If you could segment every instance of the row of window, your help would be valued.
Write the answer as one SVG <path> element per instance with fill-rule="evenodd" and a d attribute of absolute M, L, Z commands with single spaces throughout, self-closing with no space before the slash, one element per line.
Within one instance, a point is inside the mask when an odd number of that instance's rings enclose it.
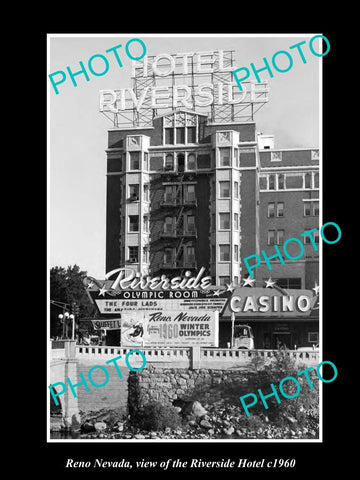
<path fill-rule="evenodd" d="M 164 191 L 164 195 L 163 200 L 168 203 L 172 203 L 178 200 L 184 199 L 184 201 L 190 203 L 194 203 L 196 199 L 195 190 L 195 184 L 186 184 L 179 187 L 179 185 L 166 185 Z M 128 201 L 140 201 L 140 184 L 129 184 L 128 189 Z M 150 194 L 149 185 L 145 183 L 143 193 L 143 201 L 150 201 Z"/>
<path fill-rule="evenodd" d="M 285 216 L 284 215 L 284 202 L 269 202 L 267 210 L 267 218 L 281 217 Z M 304 204 L 304 216 L 319 216 L 319 201 L 305 201 Z"/>
<path fill-rule="evenodd" d="M 222 212 L 218 214 L 219 216 L 219 230 L 230 230 L 231 225 L 230 224 L 230 213 L 226 212 Z M 235 212 L 234 211 L 233 217 L 234 221 L 233 222 L 233 227 L 235 230 L 239 230 L 239 214 Z M 215 214 L 212 214 L 212 231 L 215 231 L 216 227 L 215 218 Z"/>
<path fill-rule="evenodd" d="M 176 168 L 179 171 L 183 171 L 186 163 L 186 170 L 195 170 L 202 167 L 198 165 L 196 153 L 188 153 L 185 158 L 185 154 L 178 152 L 180 153 L 169 153 L 165 155 L 164 169 L 172 171 Z M 218 165 L 222 167 L 230 167 L 232 163 L 231 160 L 231 150 L 230 146 L 225 148 L 220 148 L 219 161 Z M 129 151 L 130 161 L 130 170 L 137 170 L 141 169 L 141 151 Z M 149 171 L 149 154 L 144 151 L 144 169 Z M 235 149 L 234 167 L 239 167 L 240 162 L 239 159 L 239 151 Z M 209 169 L 210 164 L 206 165 Z M 206 158 L 210 158 L 208 154 Z M 162 155 L 160 158 L 163 159 Z"/>
<path fill-rule="evenodd" d="M 143 169 L 141 166 L 141 151 L 131 151 L 129 154 L 130 161 L 129 166 L 129 170 L 142 170 L 149 171 L 149 165 L 151 171 L 160 171 L 162 170 L 184 172 L 186 167 L 186 171 L 194 171 L 198 169 L 210 168 L 210 154 L 202 154 L 188 153 L 185 157 L 185 154 L 180 152 L 176 153 L 167 153 L 164 160 L 163 155 L 154 155 L 150 157 L 150 166 L 149 163 L 149 154 L 146 152 L 143 153 L 144 157 Z M 121 166 L 119 170 L 123 171 L 123 166 Z M 122 158 L 125 159 L 125 154 Z"/>
<path fill-rule="evenodd" d="M 139 215 L 129 215 L 128 218 L 128 231 L 133 233 L 135 232 L 139 232 L 139 226 L 140 228 L 139 219 Z M 149 216 L 144 214 L 143 219 L 143 231 L 146 233 L 150 232 L 149 231 Z"/>
<path fill-rule="evenodd" d="M 231 260 L 231 252 L 230 245 L 228 244 L 220 244 L 219 247 L 219 261 L 222 262 L 230 262 Z M 233 255 L 233 261 L 238 262 L 240 261 L 239 254 L 239 246 L 236 244 L 234 244 Z M 216 256 L 215 247 L 216 249 L 215 245 L 213 245 L 211 255 L 212 253 L 212 261 L 215 262 Z"/>
<path fill-rule="evenodd" d="M 229 181 L 219 181 L 219 198 L 230 198 L 231 196 L 231 182 Z M 233 195 L 235 199 L 239 199 L 240 191 L 239 182 L 235 181 L 234 180 L 233 189 Z"/>
<path fill-rule="evenodd" d="M 140 185 L 138 184 L 129 184 L 129 191 L 128 189 L 129 194 L 128 199 L 132 201 L 138 201 L 140 198 Z M 145 201 L 149 201 L 150 199 L 149 193 L 150 191 L 149 184 L 145 184 L 144 186 L 143 193 L 143 200 Z"/>
<path fill-rule="evenodd" d="M 164 144 L 167 145 L 182 144 L 180 145 L 192 143 L 191 144 L 197 143 L 196 136 L 196 126 L 188 126 L 186 127 L 172 127 L 164 129 Z"/>
<path fill-rule="evenodd" d="M 270 229 L 267 233 L 267 245 L 281 245 L 284 243 L 285 231 L 282 229 Z M 304 244 L 311 244 L 311 240 L 309 235 L 305 235 L 303 240 Z M 315 243 L 319 243 L 319 232 L 313 232 L 313 236 Z"/>
<path fill-rule="evenodd" d="M 195 232 L 195 215 L 187 214 L 188 215 L 183 215 L 183 223 L 182 225 L 184 232 L 193 233 Z M 178 218 L 176 217 L 170 216 L 166 216 L 164 220 L 164 233 L 171 234 L 175 232 L 177 224 Z"/>
<path fill-rule="evenodd" d="M 182 225 L 184 232 L 193 233 L 196 231 L 195 224 L 195 215 L 187 214 L 188 215 L 183 215 L 182 220 L 183 220 Z M 174 233 L 177 222 L 177 217 L 170 216 L 166 216 L 164 220 L 164 225 L 163 232 L 169 234 Z M 139 226 L 140 228 L 139 219 L 139 215 L 128 215 L 128 232 L 135 233 L 139 232 Z M 144 214 L 143 219 L 143 230 L 146 234 L 149 232 L 149 216 Z"/>
<path fill-rule="evenodd" d="M 137 246 L 129 246 L 128 249 L 128 261 L 131 263 L 138 263 L 139 261 L 139 247 Z M 148 263 L 149 259 L 149 252 L 147 247 L 143 247 L 143 261 L 144 263 Z"/>
<path fill-rule="evenodd" d="M 259 179 L 260 189 L 263 190 L 275 190 L 298 189 L 315 189 L 319 188 L 319 173 L 315 172 L 310 173 L 302 173 L 270 174 L 261 174 Z"/>
<path fill-rule="evenodd" d="M 194 203 L 196 199 L 195 190 L 195 184 L 186 184 L 181 186 L 177 185 L 166 185 L 164 191 L 164 195 L 163 199 L 165 203 L 177 203 L 182 201 L 182 199 L 187 203 Z"/>
<path fill-rule="evenodd" d="M 280 246 L 283 242 L 284 236 L 284 229 L 272 229 L 268 231 L 268 245 L 272 245 L 276 244 Z M 231 226 L 230 221 L 230 213 L 226 212 L 222 212 L 218 214 L 219 216 L 219 230 L 230 230 Z M 195 232 L 195 215 L 189 214 L 183 216 L 183 225 L 186 231 L 191 232 Z M 174 231 L 178 217 L 172 216 L 166 216 L 164 220 L 164 233 L 170 233 Z M 128 231 L 133 233 L 135 232 L 139 232 L 139 215 L 128 215 Z M 149 232 L 149 215 L 143 215 L 143 232 Z M 233 226 L 234 230 L 239 230 L 239 214 L 234 211 L 233 218 Z M 276 211 L 278 217 L 283 217 L 283 204 L 281 203 L 280 208 L 278 203 Z M 305 215 L 318 215 L 318 209 L 310 210 Z M 212 214 L 212 230 L 215 231 L 215 214 Z M 275 210 L 273 210 L 271 206 L 270 215 L 268 209 L 268 216 L 273 218 Z M 304 237 L 305 241 L 308 237 Z"/>
<path fill-rule="evenodd" d="M 197 143 L 197 132 L 198 118 L 196 115 L 186 112 L 177 112 L 163 118 L 163 143 L 167 145 L 180 144 L 192 144 Z"/>
<path fill-rule="evenodd" d="M 232 157 L 231 153 L 232 149 L 231 147 L 222 147 L 220 148 L 219 149 L 219 160 L 218 165 L 221 167 L 229 167 L 233 166 L 237 168 L 241 167 L 240 166 L 240 152 L 238 149 L 234 149 L 234 160 L 232 163 Z"/>
<path fill-rule="evenodd" d="M 183 256 L 181 260 L 183 265 L 195 266 L 195 260 L 196 262 L 195 253 L 195 247 L 193 246 L 187 246 L 183 248 Z M 176 260 L 176 249 L 172 247 L 169 247 L 164 249 L 164 254 L 163 261 L 165 266 L 173 266 Z"/>

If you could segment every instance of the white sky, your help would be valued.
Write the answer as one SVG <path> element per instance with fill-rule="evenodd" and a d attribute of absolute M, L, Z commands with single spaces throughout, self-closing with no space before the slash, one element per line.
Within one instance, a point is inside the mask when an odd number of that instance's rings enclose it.
<path fill-rule="evenodd" d="M 104 278 L 105 273 L 106 185 L 106 166 L 107 130 L 112 127 L 111 121 L 99 112 L 99 90 L 131 87 L 131 61 L 127 58 L 124 48 L 127 41 L 132 38 L 140 38 L 146 45 L 148 55 L 167 54 L 195 51 L 220 50 L 235 50 L 235 68 L 246 67 L 252 62 L 259 68 L 263 65 L 262 57 L 266 57 L 271 65 L 271 57 L 279 50 L 291 51 L 294 62 L 293 67 L 288 72 L 280 73 L 274 70 L 274 78 L 270 78 L 267 72 L 260 73 L 261 78 L 269 82 L 269 102 L 255 114 L 257 130 L 265 134 L 275 134 L 275 148 L 319 147 L 319 77 L 321 58 L 311 54 L 308 48 L 308 41 L 313 35 L 250 36 L 246 37 L 232 36 L 156 36 L 147 34 L 136 33 L 126 36 L 114 35 L 58 37 L 48 35 L 48 74 L 70 67 L 73 72 L 80 70 L 79 60 L 86 66 L 89 58 L 96 54 L 106 55 L 109 60 L 110 68 L 105 75 L 97 77 L 90 74 L 90 81 L 86 81 L 83 74 L 76 77 L 78 87 L 74 87 L 70 79 L 58 86 L 60 94 L 56 95 L 48 79 L 48 248 L 49 268 L 56 265 L 66 267 L 75 263 L 94 277 Z M 114 47 L 119 44 L 124 45 L 118 52 L 124 67 L 118 66 L 112 54 L 106 54 L 105 50 Z M 307 63 L 302 62 L 297 52 L 288 47 L 306 39 L 303 49 Z M 316 41 L 313 48 L 319 48 Z"/>

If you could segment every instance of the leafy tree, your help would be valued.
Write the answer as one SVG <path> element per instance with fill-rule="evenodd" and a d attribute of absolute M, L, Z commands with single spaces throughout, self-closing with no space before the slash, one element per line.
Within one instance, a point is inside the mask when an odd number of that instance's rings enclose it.
<path fill-rule="evenodd" d="M 57 266 L 51 268 L 50 273 L 50 300 L 68 304 L 67 309 L 71 314 L 71 306 L 75 301 L 79 306 L 79 313 L 76 318 L 76 329 L 81 334 L 93 333 L 93 328 L 91 322 L 79 321 L 79 319 L 90 319 L 95 317 L 96 311 L 95 307 L 91 302 L 87 294 L 83 281 L 87 274 L 87 271 L 81 271 L 79 266 L 73 265 L 66 268 Z M 63 308 L 55 305 L 51 303 L 50 307 L 50 337 L 61 336 L 63 328 L 58 315 L 63 312 Z"/>

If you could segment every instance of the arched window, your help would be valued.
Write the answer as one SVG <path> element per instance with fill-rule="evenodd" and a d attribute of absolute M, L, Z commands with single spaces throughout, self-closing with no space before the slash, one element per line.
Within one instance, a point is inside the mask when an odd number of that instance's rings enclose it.
<path fill-rule="evenodd" d="M 196 168 L 196 158 L 195 154 L 190 153 L 187 158 L 187 170 L 195 170 Z"/>

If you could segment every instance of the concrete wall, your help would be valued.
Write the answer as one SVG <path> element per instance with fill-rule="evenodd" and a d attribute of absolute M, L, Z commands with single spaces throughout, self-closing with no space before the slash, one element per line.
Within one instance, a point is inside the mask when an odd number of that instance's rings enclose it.
<path fill-rule="evenodd" d="M 82 385 L 75 390 L 78 392 L 78 405 L 79 411 L 86 413 L 93 412 L 103 409 L 117 409 L 121 415 L 126 415 L 127 411 L 128 385 L 128 380 L 129 372 L 128 368 L 119 361 L 118 364 L 123 378 L 119 378 L 118 374 L 113 363 L 106 365 L 105 360 L 96 362 L 96 364 L 105 367 L 109 375 L 108 383 L 102 387 L 95 387 L 88 379 L 89 370 L 95 365 L 93 361 L 87 361 L 82 359 L 78 364 L 77 381 L 81 381 L 79 374 L 82 371 L 91 392 L 86 392 L 86 388 Z M 100 369 L 96 369 L 90 374 L 93 382 L 100 385 L 105 382 L 105 373 Z"/>

